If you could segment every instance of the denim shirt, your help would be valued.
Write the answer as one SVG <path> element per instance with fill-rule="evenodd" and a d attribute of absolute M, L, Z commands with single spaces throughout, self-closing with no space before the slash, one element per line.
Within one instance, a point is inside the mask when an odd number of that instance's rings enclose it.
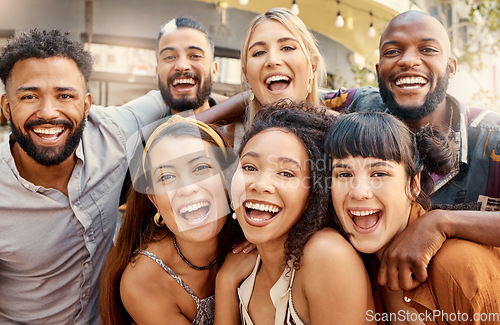
<path fill-rule="evenodd" d="M 38 186 L 22 178 L 17 170 L 11 151 L 11 142 L 0 143 L 0 323 L 59 324 L 98 324 L 99 275 L 111 244 L 117 217 L 120 192 L 127 169 L 127 139 L 139 129 L 165 116 L 167 109 L 158 91 L 154 91 L 121 107 L 91 107 L 81 141 L 76 150 L 77 161 L 68 184 L 68 196 L 54 189 Z"/>

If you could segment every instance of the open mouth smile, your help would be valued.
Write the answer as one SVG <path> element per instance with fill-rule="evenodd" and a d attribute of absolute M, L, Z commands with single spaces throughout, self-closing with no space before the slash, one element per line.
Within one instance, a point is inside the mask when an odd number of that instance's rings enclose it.
<path fill-rule="evenodd" d="M 175 90 L 181 92 L 185 92 L 191 90 L 198 83 L 196 78 L 188 77 L 184 77 L 186 78 L 178 78 L 174 79 L 171 83 Z"/>
<path fill-rule="evenodd" d="M 396 78 L 394 82 L 399 88 L 407 90 L 419 89 L 427 85 L 428 84 L 428 80 L 422 77 L 418 76 L 407 76 L 409 77 L 404 77 Z"/>
<path fill-rule="evenodd" d="M 381 210 L 377 209 L 369 209 L 365 210 L 348 210 L 348 214 L 352 221 L 355 230 L 360 233 L 368 233 L 374 231 L 379 223 L 381 219 Z"/>
<path fill-rule="evenodd" d="M 211 209 L 211 205 L 209 201 L 202 201 L 192 204 L 186 205 L 177 210 L 177 215 L 181 218 L 186 222 L 190 224 L 198 224 L 206 220 L 210 214 Z"/>
<path fill-rule="evenodd" d="M 275 76 L 268 77 L 265 81 L 265 83 L 267 87 L 270 91 L 282 91 L 286 89 L 289 85 L 291 83 L 291 79 L 287 76 L 283 75 L 273 75 Z"/>
<path fill-rule="evenodd" d="M 282 208 L 272 204 L 251 202 L 248 201 L 244 203 L 245 211 L 245 218 L 248 223 L 253 226 L 263 226 L 269 223 L 277 214 L 281 212 Z"/>
<path fill-rule="evenodd" d="M 53 126 L 49 127 L 45 126 L 44 127 L 38 126 L 32 127 L 31 130 L 33 133 L 43 140 L 48 141 L 53 141 L 57 139 L 62 135 L 66 128 L 67 127 L 60 125 L 56 125 L 58 126 Z"/>

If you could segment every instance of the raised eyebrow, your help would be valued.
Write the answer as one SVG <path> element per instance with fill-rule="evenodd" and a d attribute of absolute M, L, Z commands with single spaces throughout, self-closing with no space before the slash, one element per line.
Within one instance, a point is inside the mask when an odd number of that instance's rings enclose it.
<path fill-rule="evenodd" d="M 381 166 L 393 168 L 395 167 L 391 164 L 385 161 L 378 161 L 373 163 L 372 163 L 368 166 L 371 167 L 381 167 Z"/>
<path fill-rule="evenodd" d="M 163 169 L 174 168 L 174 166 L 173 165 L 163 164 L 158 166 L 153 170 L 153 174 L 155 175 L 159 170 Z"/>
<path fill-rule="evenodd" d="M 201 155 L 199 156 L 198 156 L 188 161 L 188 164 L 190 164 L 197 161 L 198 160 L 205 158 L 209 159 L 211 158 L 206 155 Z"/>
<path fill-rule="evenodd" d="M 250 51 L 253 47 L 261 45 L 259 46 L 262 46 L 266 44 L 266 42 L 262 41 L 258 41 L 254 43 L 250 46 L 249 46 L 248 50 Z"/>
<path fill-rule="evenodd" d="M 290 163 L 294 165 L 300 170 L 302 170 L 302 167 L 299 162 L 298 162 L 294 159 L 287 157 L 280 157 L 277 159 L 283 163 Z"/>
<path fill-rule="evenodd" d="M 16 94 L 21 92 L 28 91 L 37 91 L 41 89 L 39 87 L 29 86 L 20 86 L 22 87 L 18 87 L 15 92 Z"/>
<path fill-rule="evenodd" d="M 194 46 L 190 46 L 189 45 L 188 50 L 196 50 L 204 53 L 205 52 L 204 49 L 198 46 L 196 46 L 192 45 Z"/>
<path fill-rule="evenodd" d="M 291 41 L 298 42 L 295 38 L 291 37 L 284 37 L 279 39 L 278 38 L 278 43 L 282 43 L 287 41 Z"/>
<path fill-rule="evenodd" d="M 383 48 L 385 46 L 389 45 L 403 43 L 400 41 L 394 40 L 390 40 L 382 43 L 381 48 Z M 439 41 L 437 39 L 433 38 L 424 38 L 419 41 L 421 42 L 434 42 L 439 43 Z"/>
<path fill-rule="evenodd" d="M 16 89 L 16 93 L 28 91 L 39 91 L 40 89 L 39 87 L 29 86 L 22 86 Z M 77 92 L 77 89 L 73 87 L 54 87 L 54 90 L 58 92 L 64 92 L 66 91 Z"/>
<path fill-rule="evenodd" d="M 337 164 L 333 164 L 332 167 L 333 169 L 338 168 L 348 169 L 352 168 L 347 164 L 341 163 L 335 163 Z"/>
<path fill-rule="evenodd" d="M 168 164 L 163 164 L 158 166 L 152 171 L 155 173 L 160 169 L 175 168 L 174 165 Z M 210 158 L 206 155 L 201 155 L 196 157 L 195 157 L 191 159 L 186 163 L 189 164 L 190 164 L 197 161 L 198 160 L 205 158 Z"/>
<path fill-rule="evenodd" d="M 385 41 L 381 44 L 380 48 L 382 48 L 388 45 L 398 44 L 402 42 L 394 40 L 388 40 L 390 41 Z"/>
<path fill-rule="evenodd" d="M 64 91 L 78 92 L 76 91 L 78 90 L 73 87 L 55 87 L 54 89 L 58 92 L 66 92 Z"/>
<path fill-rule="evenodd" d="M 200 51 L 204 53 L 205 52 L 203 48 L 196 46 L 192 45 L 194 46 L 190 46 L 186 49 L 191 50 L 196 50 Z M 175 51 L 175 48 L 171 47 L 165 47 L 161 49 L 159 53 L 161 55 L 163 52 L 168 51 Z"/>
<path fill-rule="evenodd" d="M 241 156 L 243 157 L 240 158 L 243 158 L 247 156 L 254 157 L 252 158 L 257 158 L 261 156 L 257 153 L 253 151 L 250 151 L 248 152 Z"/>

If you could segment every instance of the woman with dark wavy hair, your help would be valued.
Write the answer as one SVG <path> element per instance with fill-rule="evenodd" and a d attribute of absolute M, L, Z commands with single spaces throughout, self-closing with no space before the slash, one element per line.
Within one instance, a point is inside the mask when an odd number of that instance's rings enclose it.
<path fill-rule="evenodd" d="M 243 324 L 366 324 L 365 314 L 373 305 L 369 280 L 361 258 L 339 231 L 340 227 L 332 224 L 329 215 L 329 188 L 327 178 L 328 169 L 324 163 L 323 141 L 328 128 L 334 121 L 334 117 L 325 114 L 324 110 L 310 106 L 306 103 L 297 104 L 289 100 L 280 100 L 259 110 L 251 127 L 244 137 L 240 151 L 240 166 L 233 177 L 231 191 L 233 202 L 238 220 L 247 240 L 255 244 L 259 255 L 252 274 L 239 286 L 240 310 Z"/>
<path fill-rule="evenodd" d="M 445 176 L 454 166 L 456 152 L 448 137 L 435 129 L 426 126 L 414 135 L 403 122 L 386 113 L 351 113 L 340 117 L 328 132 L 325 144 L 327 155 L 331 160 L 332 170 L 331 193 L 335 212 L 333 220 L 340 222 L 351 243 L 360 252 L 364 254 L 374 284 L 377 276 L 377 265 L 389 243 L 411 223 L 419 223 L 419 217 L 431 207 L 429 197 L 435 187 L 430 173 Z M 445 241 L 426 269 L 429 278 L 418 284 L 415 274 L 408 276 L 416 283 L 413 290 L 395 291 L 382 287 L 376 291 L 377 314 L 367 314 L 367 319 L 379 319 L 383 312 L 397 316 L 400 321 L 419 320 L 429 324 L 498 324 L 500 305 L 500 248 L 483 245 L 460 239 L 450 239 Z M 404 274 L 412 273 L 410 268 L 398 270 Z M 481 318 L 489 315 L 496 318 Z M 431 315 L 430 319 L 421 315 Z"/>

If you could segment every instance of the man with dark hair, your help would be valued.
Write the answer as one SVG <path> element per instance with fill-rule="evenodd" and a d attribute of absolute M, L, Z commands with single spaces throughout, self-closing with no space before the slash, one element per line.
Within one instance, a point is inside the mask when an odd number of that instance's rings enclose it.
<path fill-rule="evenodd" d="M 157 68 L 158 84 L 162 98 L 173 114 L 183 111 L 192 110 L 196 113 L 203 111 L 214 105 L 213 99 L 209 102 L 212 86 L 218 67 L 214 59 L 214 43 L 209 33 L 202 25 L 191 19 L 182 17 L 170 20 L 160 30 L 157 41 Z"/>
<path fill-rule="evenodd" d="M 97 311 L 99 274 L 111 243 L 117 217 L 119 194 L 127 168 L 127 138 L 140 128 L 162 118 L 167 112 L 165 106 L 149 97 L 139 99 L 122 107 L 91 107 L 92 100 L 86 85 L 92 69 L 92 58 L 80 43 L 72 41 L 68 35 L 58 30 L 45 31 L 33 30 L 13 38 L 4 48 L 0 60 L 0 77 L 4 83 L 6 92 L 1 98 L 2 109 L 11 123 L 12 132 L 10 140 L 0 144 L 0 288 L 0 323 L 59 324 L 98 324 Z"/>
<path fill-rule="evenodd" d="M 449 134 L 455 143 L 458 152 L 456 166 L 451 172 L 443 177 L 431 174 L 437 186 L 430 199 L 437 209 L 425 214 L 402 232 L 385 252 L 379 272 L 379 281 L 394 290 L 413 288 L 427 278 L 427 265 L 446 239 L 455 237 L 500 247 L 500 159 L 500 114 L 493 111 L 470 108 L 447 93 L 448 79 L 455 77 L 458 62 L 451 55 L 449 38 L 443 25 L 430 15 L 417 11 L 409 11 L 396 16 L 389 22 L 380 39 L 380 57 L 377 69 L 380 91 L 370 87 L 346 90 L 327 94 L 325 100 L 327 105 L 338 106 L 348 112 L 365 110 L 386 111 L 400 118 L 417 133 L 422 126 L 430 125 Z"/>
<path fill-rule="evenodd" d="M 219 104 L 211 97 L 212 85 L 218 70 L 218 64 L 214 60 L 214 52 L 215 48 L 213 40 L 206 28 L 191 18 L 184 17 L 170 19 L 162 26 L 157 38 L 156 48 L 157 65 L 156 69 L 159 90 L 150 91 L 145 97 L 150 97 L 156 103 L 166 104 L 167 115 L 190 111 L 195 114 L 198 119 L 208 122 L 216 121 L 221 124 L 228 123 L 232 120 L 232 115 L 238 116 L 237 112 L 233 113 L 232 111 L 244 111 L 245 102 L 244 95 L 237 95 Z M 129 177 L 127 175 L 126 184 L 122 192 L 122 204 L 130 184 Z M 208 109 L 216 105 L 217 109 Z M 137 105 L 131 102 L 132 107 Z M 142 102 L 137 102 L 138 106 Z M 230 139 L 231 134 L 227 134 Z"/>

